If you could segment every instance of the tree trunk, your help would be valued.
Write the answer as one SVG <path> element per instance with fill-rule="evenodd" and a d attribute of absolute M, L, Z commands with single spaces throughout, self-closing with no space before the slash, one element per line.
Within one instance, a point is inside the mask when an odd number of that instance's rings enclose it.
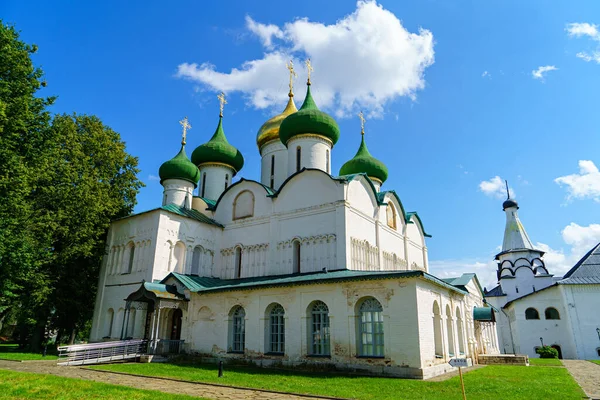
<path fill-rule="evenodd" d="M 73 345 L 76 336 L 76 332 L 77 332 L 75 328 L 74 327 L 71 331 L 70 337 L 69 340 L 68 345 Z"/>

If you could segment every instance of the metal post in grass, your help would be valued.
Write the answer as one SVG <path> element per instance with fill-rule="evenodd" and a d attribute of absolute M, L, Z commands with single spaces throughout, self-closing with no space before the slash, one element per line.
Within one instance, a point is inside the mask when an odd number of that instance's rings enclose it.
<path fill-rule="evenodd" d="M 218 376 L 219 378 L 223 377 L 223 361 L 219 361 L 218 368 Z"/>

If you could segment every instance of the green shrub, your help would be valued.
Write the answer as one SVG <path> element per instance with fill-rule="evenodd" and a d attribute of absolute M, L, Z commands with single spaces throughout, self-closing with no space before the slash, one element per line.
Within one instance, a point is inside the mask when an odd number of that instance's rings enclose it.
<path fill-rule="evenodd" d="M 540 358 L 553 358 L 557 359 L 558 357 L 558 351 L 555 349 L 549 346 L 544 346 L 536 349 L 536 353 L 540 355 Z"/>

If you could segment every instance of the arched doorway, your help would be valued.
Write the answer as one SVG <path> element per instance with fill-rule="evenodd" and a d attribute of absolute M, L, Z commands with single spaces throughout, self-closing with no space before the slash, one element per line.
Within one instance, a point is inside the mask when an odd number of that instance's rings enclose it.
<path fill-rule="evenodd" d="M 551 347 L 555 349 L 556 351 L 557 349 L 558 354 L 558 358 L 561 359 L 563 358 L 561 348 L 559 345 L 552 345 Z"/>
<path fill-rule="evenodd" d="M 172 315 L 172 319 L 171 324 L 172 328 L 171 329 L 170 339 L 173 340 L 180 340 L 181 335 L 182 313 L 181 309 L 175 309 Z"/>

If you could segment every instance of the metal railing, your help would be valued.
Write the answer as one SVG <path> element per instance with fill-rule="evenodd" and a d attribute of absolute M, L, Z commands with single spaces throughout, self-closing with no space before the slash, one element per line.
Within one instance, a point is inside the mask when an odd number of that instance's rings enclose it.
<path fill-rule="evenodd" d="M 136 359 L 147 352 L 147 340 L 135 339 L 137 340 L 128 340 L 105 342 L 78 345 L 62 346 L 58 348 L 59 354 L 59 360 L 58 365 L 78 365 L 95 364 L 115 361 Z"/>
<path fill-rule="evenodd" d="M 150 342 L 149 352 L 152 354 L 159 355 L 176 354 L 180 353 L 183 349 L 184 340 L 175 340 L 159 339 Z"/>

